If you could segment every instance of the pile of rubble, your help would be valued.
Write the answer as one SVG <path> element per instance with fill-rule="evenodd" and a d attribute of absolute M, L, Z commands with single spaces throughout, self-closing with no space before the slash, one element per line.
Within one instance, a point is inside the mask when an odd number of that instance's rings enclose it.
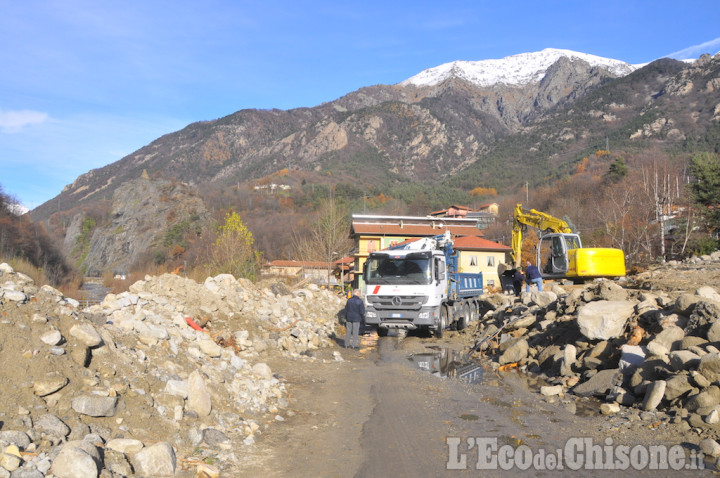
<path fill-rule="evenodd" d="M 220 470 L 232 470 L 244 446 L 251 446 L 267 426 L 293 413 L 288 408 L 285 386 L 266 363 L 270 357 L 282 356 L 287 360 L 313 360 L 311 350 L 333 344 L 334 328 L 345 301 L 331 293 L 312 286 L 292 292 L 280 284 L 268 289 L 257 289 L 252 283 L 225 275 L 209 278 L 202 284 L 172 274 L 147 278 L 132 285 L 129 292 L 107 296 L 102 303 L 85 309 L 50 286 L 37 287 L 30 278 L 0 263 L 0 376 L 3 384 L 0 395 L 0 477 L 61 477 L 186 476 L 218 476 Z"/>
<path fill-rule="evenodd" d="M 635 288 L 630 283 L 598 280 L 583 287 L 548 283 L 542 292 L 523 292 L 519 299 L 505 295 L 488 296 L 484 304 L 487 309 L 479 324 L 476 348 L 494 358 L 495 367 L 515 367 L 544 379 L 547 384 L 540 392 L 549 397 L 566 397 L 566 392 L 581 397 L 596 397 L 604 401 L 599 410 L 606 415 L 648 415 L 645 419 L 679 426 L 682 432 L 693 431 L 698 434 L 703 452 L 714 457 L 720 456 L 720 445 L 716 440 L 720 434 L 720 293 L 710 286 L 699 287 L 693 291 L 664 291 Z M 720 251 L 710 256 L 692 259 L 689 263 L 718 268 Z M 683 267 L 674 262 L 663 270 L 662 274 L 672 274 Z M 632 280 L 642 285 L 649 277 L 641 275 Z"/>

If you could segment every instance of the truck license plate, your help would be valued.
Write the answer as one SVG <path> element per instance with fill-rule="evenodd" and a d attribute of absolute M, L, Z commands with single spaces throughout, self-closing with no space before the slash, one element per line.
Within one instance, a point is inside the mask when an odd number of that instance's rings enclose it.
<path fill-rule="evenodd" d="M 402 318 L 402 314 L 400 313 L 392 313 L 391 316 L 391 318 Z"/>

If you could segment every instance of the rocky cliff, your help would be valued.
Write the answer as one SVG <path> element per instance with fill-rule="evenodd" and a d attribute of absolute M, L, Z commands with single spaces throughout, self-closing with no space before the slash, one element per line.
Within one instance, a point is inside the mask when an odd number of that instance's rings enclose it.
<path fill-rule="evenodd" d="M 87 276 L 100 276 L 105 270 L 118 274 L 127 274 L 131 266 L 149 251 L 159 245 L 181 244 L 183 234 L 198 234 L 210 221 L 210 215 L 196 191 L 184 184 L 159 179 L 154 180 L 142 175 L 137 179 L 127 181 L 114 191 L 108 220 L 100 227 L 83 230 L 83 224 L 87 218 L 82 212 L 76 215 L 69 226 L 65 237 L 64 248 L 67 255 L 75 258 L 78 266 Z"/>

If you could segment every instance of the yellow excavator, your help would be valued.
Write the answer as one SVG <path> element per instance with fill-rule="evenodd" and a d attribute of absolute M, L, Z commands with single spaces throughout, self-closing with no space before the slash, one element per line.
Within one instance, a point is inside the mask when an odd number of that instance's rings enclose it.
<path fill-rule="evenodd" d="M 583 248 L 579 235 L 573 232 L 567 222 L 542 212 L 525 208 L 520 204 L 516 204 L 513 217 L 512 252 L 515 268 L 522 265 L 521 251 L 523 235 L 528 226 L 540 229 L 541 233 L 537 249 L 536 264 L 544 278 L 565 278 L 578 282 L 588 279 L 603 277 L 610 278 L 625 276 L 626 272 L 623 250 L 611 248 Z"/>

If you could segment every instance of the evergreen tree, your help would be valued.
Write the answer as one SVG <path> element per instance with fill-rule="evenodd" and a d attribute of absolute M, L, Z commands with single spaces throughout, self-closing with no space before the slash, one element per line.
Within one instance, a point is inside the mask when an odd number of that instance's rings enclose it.
<path fill-rule="evenodd" d="M 610 166 L 608 171 L 605 176 L 606 180 L 613 183 L 617 183 L 625 177 L 628 173 L 628 169 L 627 165 L 622 157 L 617 157 Z"/>
<path fill-rule="evenodd" d="M 716 154 L 708 153 L 701 153 L 691 158 L 689 166 L 689 171 L 694 179 L 688 186 L 691 195 L 694 201 L 703 208 L 709 229 L 715 232 L 720 226 L 720 160 Z"/>

